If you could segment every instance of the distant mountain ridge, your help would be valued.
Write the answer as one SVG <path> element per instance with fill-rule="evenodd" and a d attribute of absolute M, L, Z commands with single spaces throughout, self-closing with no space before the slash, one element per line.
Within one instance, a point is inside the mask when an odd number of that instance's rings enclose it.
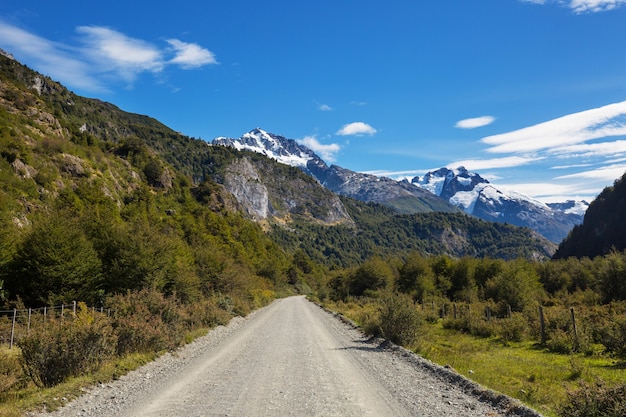
<path fill-rule="evenodd" d="M 76 95 L 58 83 L 0 53 L 0 243 L 0 268 L 12 255 L 13 246 L 50 212 L 63 209 L 64 215 L 85 214 L 84 233 L 92 234 L 91 226 L 103 222 L 112 228 L 103 234 L 117 240 L 118 227 L 125 233 L 119 243 L 131 257 L 121 267 L 144 263 L 144 259 L 135 257 L 136 248 L 123 242 L 149 238 L 159 251 L 171 242 L 178 249 L 164 251 L 180 260 L 171 271 L 173 279 L 192 277 L 196 269 L 212 283 L 222 272 L 222 265 L 244 266 L 223 279 L 249 272 L 271 279 L 282 279 L 286 270 L 286 258 L 299 251 L 323 265 L 354 266 L 374 255 L 397 256 L 413 251 L 428 255 L 545 259 L 551 256 L 557 246 L 528 229 L 490 223 L 468 216 L 433 194 L 407 183 L 357 173 L 334 166 L 328 167 L 315 153 L 291 140 L 255 130 L 241 141 L 267 152 L 240 152 L 233 146 L 208 146 L 207 142 L 180 134 L 148 116 L 125 112 L 112 104 Z M 341 196 L 330 188 L 368 200 L 384 200 L 397 209 Z M 118 273 L 117 258 L 106 255 L 111 262 L 111 283 L 127 277 Z M 144 272 L 136 270 L 136 279 L 143 279 Z M 145 265 L 158 259 L 151 256 L 145 259 Z M 299 168 L 275 161 L 289 161 Z M 178 275 L 179 266 L 185 271 Z"/>
<path fill-rule="evenodd" d="M 361 201 L 379 203 L 392 207 L 403 213 L 415 213 L 436 211 L 447 212 L 458 212 L 457 208 L 426 191 L 410 185 L 388 178 L 355 172 L 335 165 L 328 166 L 317 154 L 309 148 L 285 137 L 267 132 L 259 128 L 256 128 L 238 138 L 219 137 L 213 140 L 211 144 L 231 147 L 240 150 L 245 150 L 259 153 L 284 164 L 297 167 L 301 169 L 316 179 L 326 188 L 340 195 L 354 198 Z"/>
<path fill-rule="evenodd" d="M 413 213 L 437 211 L 448 212 L 462 211 L 484 220 L 531 228 L 555 243 L 560 242 L 574 226 L 581 223 L 588 203 L 572 201 L 547 205 L 520 193 L 499 189 L 480 176 L 461 167 L 455 170 L 443 168 L 412 179 L 399 181 L 389 178 L 360 173 L 334 165 L 329 166 L 311 149 L 290 139 L 256 128 L 236 139 L 221 137 L 214 140 L 212 144 L 232 147 L 239 150 L 247 150 L 261 154 L 284 164 L 298 167 L 315 178 L 326 188 L 340 195 L 351 197 L 361 201 L 380 203 L 391 207 L 402 213 Z"/>
<path fill-rule="evenodd" d="M 584 201 L 570 201 L 563 203 L 545 204 L 526 195 L 514 191 L 501 189 L 495 186 L 478 174 L 470 172 L 462 166 L 456 169 L 442 168 L 436 171 L 429 172 L 422 177 L 416 177 L 410 182 L 415 186 L 425 189 L 437 195 L 468 213 L 484 220 L 507 223 L 519 226 L 529 227 L 556 243 L 564 239 L 574 226 L 581 223 L 588 203 Z"/>

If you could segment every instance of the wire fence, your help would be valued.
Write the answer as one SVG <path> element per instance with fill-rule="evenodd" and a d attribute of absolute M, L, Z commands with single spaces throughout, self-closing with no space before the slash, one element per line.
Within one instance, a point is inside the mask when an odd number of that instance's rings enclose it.
<path fill-rule="evenodd" d="M 35 308 L 4 310 L 0 310 L 0 345 L 8 345 L 11 350 L 19 338 L 29 334 L 31 331 L 35 331 L 48 323 L 59 321 L 63 322 L 67 320 L 71 320 L 76 316 L 77 308 L 77 302 L 75 301 L 70 304 L 64 304 L 57 306 L 50 306 Z M 94 314 L 99 314 L 109 316 L 113 313 L 111 309 L 98 308 L 92 307 L 91 309 Z"/>

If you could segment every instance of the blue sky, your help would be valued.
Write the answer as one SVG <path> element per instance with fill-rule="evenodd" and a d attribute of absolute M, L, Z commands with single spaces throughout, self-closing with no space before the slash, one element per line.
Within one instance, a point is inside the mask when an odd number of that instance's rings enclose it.
<path fill-rule="evenodd" d="M 416 176 L 441 167 L 463 165 L 501 187 L 510 188 L 547 202 L 576 198 L 592 199 L 626 171 L 626 0 L 444 0 L 430 1 L 318 0 L 314 2 L 233 0 L 225 1 L 125 1 L 91 2 L 87 7 L 83 1 L 3 0 L 0 4 L 0 46 L 23 63 L 59 81 L 78 94 L 108 101 L 127 111 L 146 114 L 187 135 L 208 140 L 219 136 L 238 137 L 255 127 L 298 140 L 315 149 L 326 161 L 351 169 L 399 178 Z"/>

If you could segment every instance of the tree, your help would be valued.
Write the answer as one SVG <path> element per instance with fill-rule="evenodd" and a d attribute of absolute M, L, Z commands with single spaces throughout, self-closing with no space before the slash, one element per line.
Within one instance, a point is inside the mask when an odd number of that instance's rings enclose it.
<path fill-rule="evenodd" d="M 398 283 L 397 281 L 399 291 L 412 295 L 414 300 L 420 300 L 424 298 L 426 294 L 434 292 L 435 288 L 434 275 L 427 259 L 416 253 L 412 253 L 407 259 L 400 269 L 399 274 Z"/>
<path fill-rule="evenodd" d="M 393 272 L 390 266 L 381 258 L 376 256 L 371 258 L 357 268 L 350 280 L 349 285 L 350 294 L 359 296 L 364 295 L 366 291 L 375 291 L 386 288 L 391 282 L 393 278 Z"/>
<path fill-rule="evenodd" d="M 490 299 L 503 305 L 509 305 L 513 311 L 523 311 L 526 306 L 535 300 L 539 300 L 543 290 L 537 273 L 530 263 L 524 260 L 516 260 L 508 263 L 501 273 L 488 281 L 485 288 L 486 298 Z"/>
<path fill-rule="evenodd" d="M 73 301 L 84 301 L 94 304 L 100 297 L 101 279 L 101 263 L 97 253 L 76 220 L 56 211 L 48 217 L 37 221 L 18 249 L 15 256 L 8 266 L 8 274 L 6 285 L 12 296 L 19 296 L 29 305 L 55 304 Z"/>

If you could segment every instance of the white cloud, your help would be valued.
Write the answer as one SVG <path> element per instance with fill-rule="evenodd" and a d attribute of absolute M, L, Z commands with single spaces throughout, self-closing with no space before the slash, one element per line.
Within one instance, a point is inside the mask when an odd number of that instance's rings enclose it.
<path fill-rule="evenodd" d="M 567 200 L 580 200 L 584 199 L 588 201 L 592 200 L 598 193 L 598 189 L 596 184 L 591 187 L 581 186 L 581 184 L 575 183 L 539 182 L 532 182 L 530 183 L 511 183 L 507 184 L 501 183 L 496 184 L 498 188 L 512 190 L 530 196 L 535 199 L 544 203 L 555 202 L 563 202 Z"/>
<path fill-rule="evenodd" d="M 340 145 L 336 144 L 330 144 L 326 145 L 319 142 L 315 136 L 308 136 L 304 138 L 297 141 L 299 143 L 309 148 L 321 156 L 322 159 L 328 162 L 334 162 L 336 159 L 336 155 L 340 149 Z"/>
<path fill-rule="evenodd" d="M 495 118 L 491 116 L 480 116 L 482 117 L 472 118 L 461 120 L 456 123 L 455 127 L 465 129 L 472 129 L 485 126 L 492 124 L 495 120 Z"/>
<path fill-rule="evenodd" d="M 626 164 L 615 164 L 617 165 L 612 165 L 600 167 L 596 169 L 556 177 L 556 179 L 575 179 L 596 180 L 600 180 L 610 182 L 622 177 L 626 171 Z"/>
<path fill-rule="evenodd" d="M 522 2 L 543 5 L 550 3 L 556 3 L 567 7 L 577 14 L 588 13 L 601 12 L 615 9 L 625 4 L 626 4 L 626 0 L 521 0 Z"/>
<path fill-rule="evenodd" d="M 500 158 L 486 159 L 465 160 L 453 162 L 447 165 L 448 168 L 453 169 L 463 166 L 469 170 L 474 171 L 486 169 L 503 168 L 508 168 L 526 165 L 539 160 L 543 158 L 534 157 L 514 156 Z"/>
<path fill-rule="evenodd" d="M 622 140 L 617 140 L 617 141 L 588 144 L 582 144 L 559 147 L 550 151 L 552 153 L 556 155 L 565 155 L 568 157 L 579 157 L 586 158 L 602 156 L 611 156 L 613 157 L 617 154 L 621 154 L 626 153 L 626 141 Z"/>
<path fill-rule="evenodd" d="M 167 41 L 176 51 L 176 56 L 168 62 L 177 64 L 186 69 L 199 67 L 210 64 L 218 64 L 215 56 L 212 52 L 193 43 L 188 43 L 175 39 L 171 39 Z"/>
<path fill-rule="evenodd" d="M 319 106 L 319 110 L 322 111 L 333 111 L 334 109 L 330 106 L 326 104 L 320 104 Z"/>
<path fill-rule="evenodd" d="M 590 140 L 615 136 L 626 135 L 626 101 L 568 115 L 546 122 L 511 132 L 482 138 L 482 142 L 493 146 L 486 151 L 493 153 L 511 153 L 530 152 L 548 149 L 556 151 L 565 147 L 582 143 Z"/>
<path fill-rule="evenodd" d="M 346 136 L 357 135 L 355 136 L 369 135 L 373 135 L 378 131 L 368 124 L 361 122 L 355 122 L 348 124 L 344 125 L 340 130 L 336 132 L 337 135 Z"/>
<path fill-rule="evenodd" d="M 145 71 L 156 72 L 162 71 L 165 65 L 162 52 L 156 47 L 142 40 L 131 38 L 121 33 L 105 27 L 89 26 L 80 26 L 75 30 L 80 34 L 85 35 L 82 41 L 85 45 L 82 52 L 91 59 L 93 63 L 101 66 L 101 70 L 105 69 L 116 72 L 127 81 L 133 81 L 138 74 Z"/>
<path fill-rule="evenodd" d="M 90 69 L 90 65 L 83 60 L 79 59 L 80 53 L 74 48 L 68 47 L 45 39 L 0 20 L 0 47 L 15 55 L 24 55 L 29 57 L 35 64 L 38 70 L 65 84 L 92 91 L 103 92 L 107 88 L 97 79 Z"/>
<path fill-rule="evenodd" d="M 143 72 L 160 73 L 169 65 L 177 65 L 184 69 L 194 68 L 205 65 L 217 63 L 213 54 L 209 51 L 197 45 L 169 39 L 169 47 L 161 47 L 140 39 L 133 38 L 110 28 L 97 26 L 80 26 L 76 28 L 79 43 L 74 45 L 58 43 L 41 37 L 0 20 L 0 47 L 13 54 L 17 59 L 25 61 L 31 66 L 68 86 L 94 92 L 108 91 L 107 84 L 121 80 L 130 84 Z M 167 57 L 173 54 L 172 58 Z"/>
<path fill-rule="evenodd" d="M 572 0 L 569 2 L 569 6 L 575 13 L 595 12 L 599 12 L 614 9 L 622 5 L 626 4 L 626 0 Z"/>

